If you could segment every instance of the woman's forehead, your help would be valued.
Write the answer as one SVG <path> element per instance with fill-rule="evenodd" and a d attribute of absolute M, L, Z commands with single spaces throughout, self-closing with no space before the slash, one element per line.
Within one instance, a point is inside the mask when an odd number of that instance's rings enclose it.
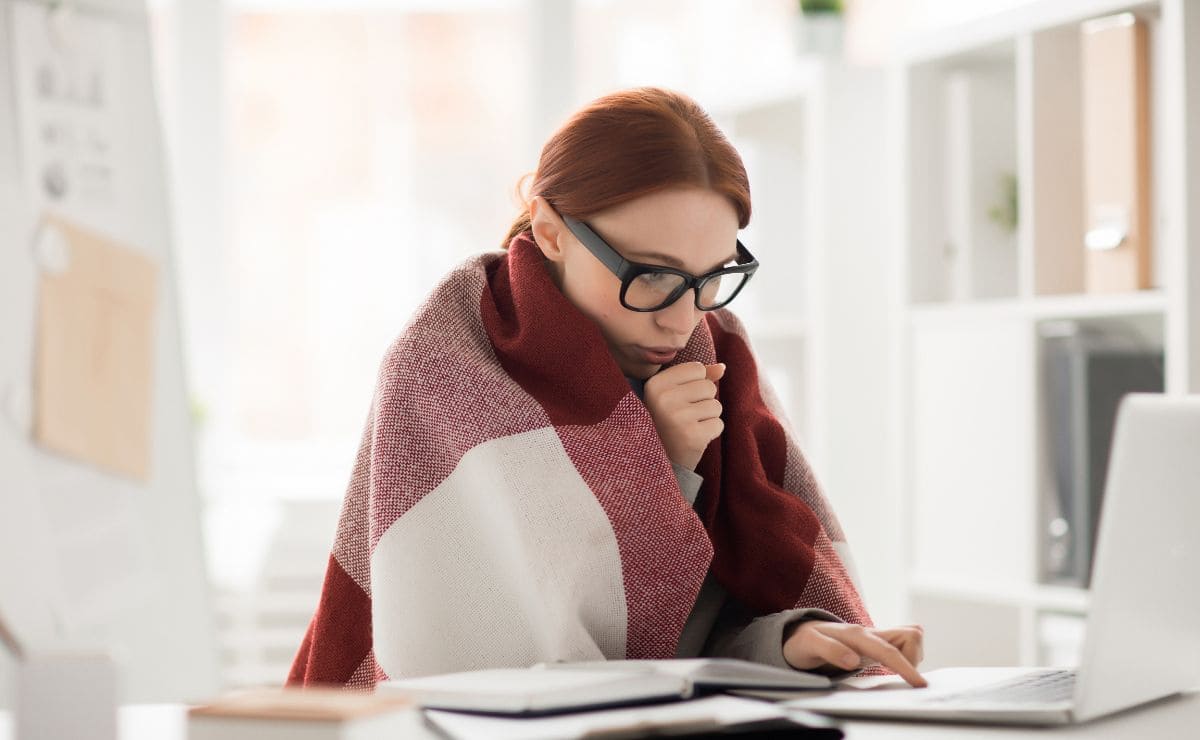
<path fill-rule="evenodd" d="M 732 204 L 722 195 L 714 191 L 697 188 L 659 190 L 591 216 L 590 223 L 626 258 L 634 261 L 660 263 L 693 271 L 707 271 L 723 264 L 736 256 L 737 214 Z"/>

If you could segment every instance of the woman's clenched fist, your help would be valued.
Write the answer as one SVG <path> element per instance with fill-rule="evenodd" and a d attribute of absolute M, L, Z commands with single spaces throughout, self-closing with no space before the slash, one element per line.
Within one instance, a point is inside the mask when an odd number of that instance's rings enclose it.
<path fill-rule="evenodd" d="M 724 424 L 720 417 L 723 406 L 716 400 L 717 382 L 724 374 L 726 366 L 722 363 L 707 365 L 697 362 L 689 362 L 666 368 L 648 379 L 645 384 L 644 398 L 666 452 L 673 463 L 694 470 L 709 443 L 723 432 Z"/>

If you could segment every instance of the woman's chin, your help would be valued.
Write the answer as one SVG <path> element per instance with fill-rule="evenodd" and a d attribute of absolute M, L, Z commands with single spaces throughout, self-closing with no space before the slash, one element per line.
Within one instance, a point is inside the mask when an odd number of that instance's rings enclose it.
<path fill-rule="evenodd" d="M 662 366 L 655 364 L 651 364 L 643 360 L 630 360 L 626 359 L 619 363 L 623 372 L 627 377 L 636 378 L 642 380 L 647 380 L 658 372 Z"/>

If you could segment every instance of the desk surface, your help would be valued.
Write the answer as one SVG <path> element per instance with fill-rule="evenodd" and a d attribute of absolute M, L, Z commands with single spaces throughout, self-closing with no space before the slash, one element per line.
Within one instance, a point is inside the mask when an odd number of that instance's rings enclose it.
<path fill-rule="evenodd" d="M 1054 737 L 1085 737 L 1099 740 L 1123 738 L 1189 737 L 1200 724 L 1200 691 L 1193 691 L 1181 696 L 1171 697 L 1086 724 L 1043 729 L 1017 728 L 886 721 L 849 721 L 841 726 L 848 740 L 857 740 L 937 738 L 980 738 L 1023 737 L 1035 733 L 1052 733 Z"/>
<path fill-rule="evenodd" d="M 843 730 L 849 740 L 924 738 L 985 738 L 1026 736 L 1032 732 L 1052 733 L 1056 736 L 1086 737 L 1095 739 L 1142 737 L 1184 737 L 1200 725 L 1200 690 L 1177 696 L 1084 725 L 1044 730 L 880 721 L 851 721 L 843 724 Z M 119 740 L 186 740 L 185 706 L 176 704 L 134 705 L 121 707 L 119 714 Z M 0 740 L 13 740 L 14 732 L 10 713 L 0 713 Z M 439 738 L 424 727 L 414 712 L 411 734 L 404 735 L 413 738 Z"/>

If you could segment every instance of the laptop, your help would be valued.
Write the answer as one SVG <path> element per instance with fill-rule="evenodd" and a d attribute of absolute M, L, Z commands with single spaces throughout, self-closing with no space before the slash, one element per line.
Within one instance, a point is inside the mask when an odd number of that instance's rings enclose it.
<path fill-rule="evenodd" d="M 788 706 L 837 716 L 1026 725 L 1057 725 L 1083 722 L 1200 686 L 1200 484 L 1200 396 L 1128 395 L 1118 411 L 1094 562 L 1085 643 L 1076 669 L 996 668 L 945 668 L 924 673 L 930 686 L 914 690 L 894 675 L 844 680 L 835 692 L 787 701 Z"/>

